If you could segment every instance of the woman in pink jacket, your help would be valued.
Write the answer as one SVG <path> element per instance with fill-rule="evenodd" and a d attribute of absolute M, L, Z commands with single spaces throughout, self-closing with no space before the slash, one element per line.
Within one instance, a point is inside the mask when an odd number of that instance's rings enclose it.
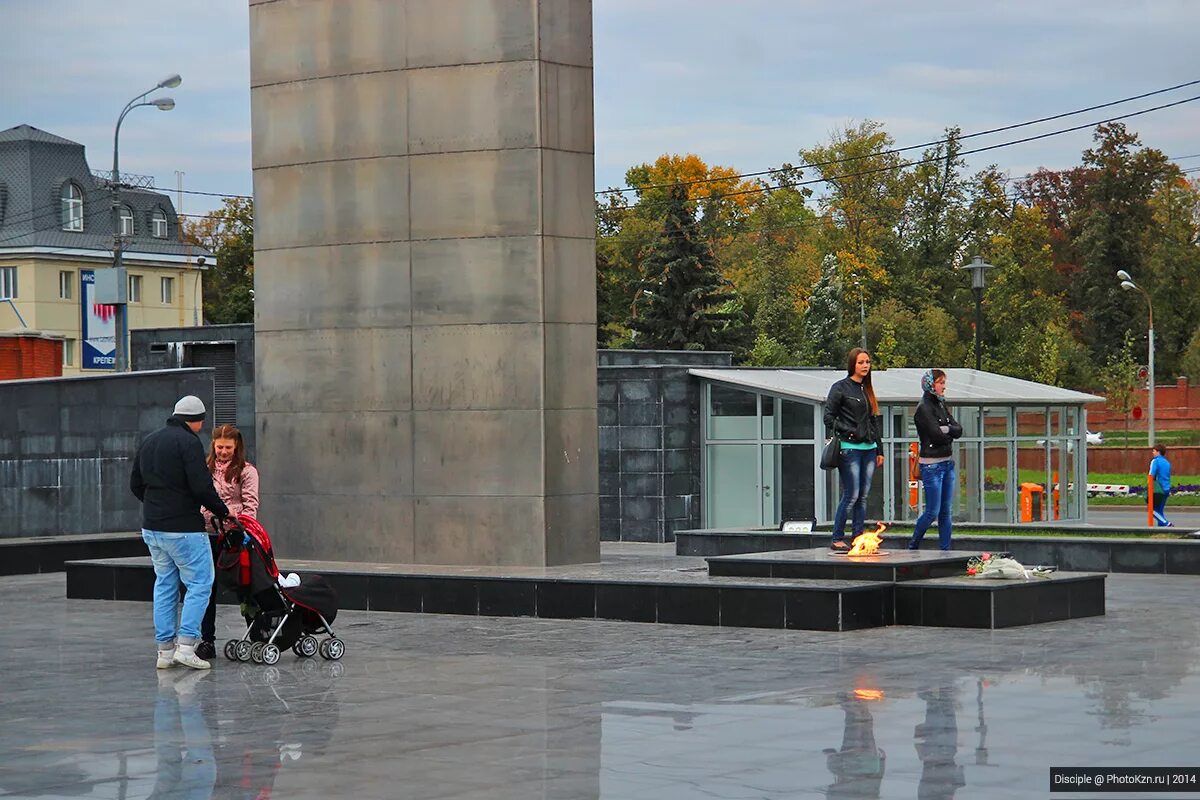
<path fill-rule="evenodd" d="M 240 431 L 233 425 L 226 424 L 217 426 L 212 432 L 210 452 L 206 460 L 217 492 L 228 507 L 231 515 L 244 514 L 256 518 L 259 504 L 259 477 L 257 469 L 246 460 L 244 440 Z M 201 643 L 195 650 L 201 658 L 215 658 L 215 633 L 216 591 L 210 597 L 209 604 L 201 625 Z M 211 535 L 214 557 L 216 551 L 217 537 Z M 211 514 L 205 509 L 206 522 L 211 523 Z"/>

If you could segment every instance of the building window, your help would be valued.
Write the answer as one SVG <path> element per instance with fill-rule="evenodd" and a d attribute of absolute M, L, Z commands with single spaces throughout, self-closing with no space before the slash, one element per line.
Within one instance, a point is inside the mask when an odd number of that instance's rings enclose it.
<path fill-rule="evenodd" d="M 65 339 L 63 343 L 63 367 L 70 367 L 74 365 L 75 353 L 75 339 Z"/>
<path fill-rule="evenodd" d="M 59 293 L 60 299 L 64 299 L 68 300 L 72 299 L 73 294 L 74 272 L 70 271 L 59 271 Z"/>
<path fill-rule="evenodd" d="M 129 283 L 128 290 L 128 303 L 140 303 L 142 299 L 142 277 L 138 275 L 129 275 L 128 279 Z"/>
<path fill-rule="evenodd" d="M 130 237 L 134 235 L 134 217 L 132 209 L 127 206 L 121 206 L 119 210 L 119 231 L 121 236 L 128 236 Z"/>
<path fill-rule="evenodd" d="M 168 226 L 166 214 L 162 209 L 156 208 L 152 213 L 152 235 L 156 238 L 167 238 L 168 232 Z"/>
<path fill-rule="evenodd" d="M 10 267 L 0 267 L 0 299 L 12 299 L 18 297 L 17 271 L 17 267 L 12 266 Z"/>
<path fill-rule="evenodd" d="M 83 231 L 83 192 L 74 182 L 69 182 L 63 186 L 61 198 L 62 202 L 62 229 L 69 231 Z"/>
<path fill-rule="evenodd" d="M 165 304 L 172 304 L 174 301 L 174 277 L 162 277 L 160 282 L 161 290 L 161 301 Z"/>

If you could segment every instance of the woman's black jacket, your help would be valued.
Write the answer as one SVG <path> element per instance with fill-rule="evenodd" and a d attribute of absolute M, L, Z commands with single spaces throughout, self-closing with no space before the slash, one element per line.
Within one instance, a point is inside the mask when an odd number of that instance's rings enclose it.
<path fill-rule="evenodd" d="M 848 377 L 837 382 L 831 387 L 825 402 L 824 411 L 824 423 L 826 432 L 836 434 L 841 441 L 866 444 L 870 443 L 881 444 L 882 418 L 871 414 L 871 404 L 865 393 L 864 386 Z"/>
<path fill-rule="evenodd" d="M 919 458 L 944 458 L 952 455 L 952 441 L 962 436 L 962 427 L 952 416 L 946 406 L 943 398 L 933 392 L 925 391 L 914 415 L 914 419 L 920 442 Z M 941 432 L 941 426 L 949 427 L 948 433 Z"/>

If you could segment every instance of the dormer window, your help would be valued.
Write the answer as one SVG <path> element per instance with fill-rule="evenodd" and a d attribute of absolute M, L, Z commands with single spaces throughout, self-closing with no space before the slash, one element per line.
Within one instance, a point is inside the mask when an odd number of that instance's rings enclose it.
<path fill-rule="evenodd" d="M 155 208 L 152 214 L 152 234 L 155 238 L 166 239 L 168 234 L 168 222 L 165 212 L 160 208 Z"/>
<path fill-rule="evenodd" d="M 61 194 L 62 210 L 62 229 L 68 231 L 83 231 L 83 193 L 79 186 L 71 181 L 63 186 Z"/>
<path fill-rule="evenodd" d="M 134 217 L 132 209 L 127 206 L 121 206 L 118 211 L 119 225 L 119 232 L 121 236 L 132 237 L 134 234 Z"/>

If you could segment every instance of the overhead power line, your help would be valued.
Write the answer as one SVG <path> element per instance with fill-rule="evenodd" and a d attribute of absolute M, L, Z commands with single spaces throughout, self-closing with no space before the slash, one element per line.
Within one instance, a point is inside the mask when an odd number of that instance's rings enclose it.
<path fill-rule="evenodd" d="M 1168 87 L 1071 111 L 958 136 L 960 141 L 1021 128 L 1114 106 L 1200 84 L 1198 79 Z M 621 194 L 680 185 L 686 186 L 772 175 L 780 171 L 779 167 L 765 170 L 715 178 L 704 178 L 638 187 L 611 188 L 595 192 L 595 194 Z M 820 162 L 803 163 L 791 166 L 801 169 L 831 166 L 879 156 L 893 155 L 946 143 L 947 137 L 927 142 L 860 155 Z"/>

